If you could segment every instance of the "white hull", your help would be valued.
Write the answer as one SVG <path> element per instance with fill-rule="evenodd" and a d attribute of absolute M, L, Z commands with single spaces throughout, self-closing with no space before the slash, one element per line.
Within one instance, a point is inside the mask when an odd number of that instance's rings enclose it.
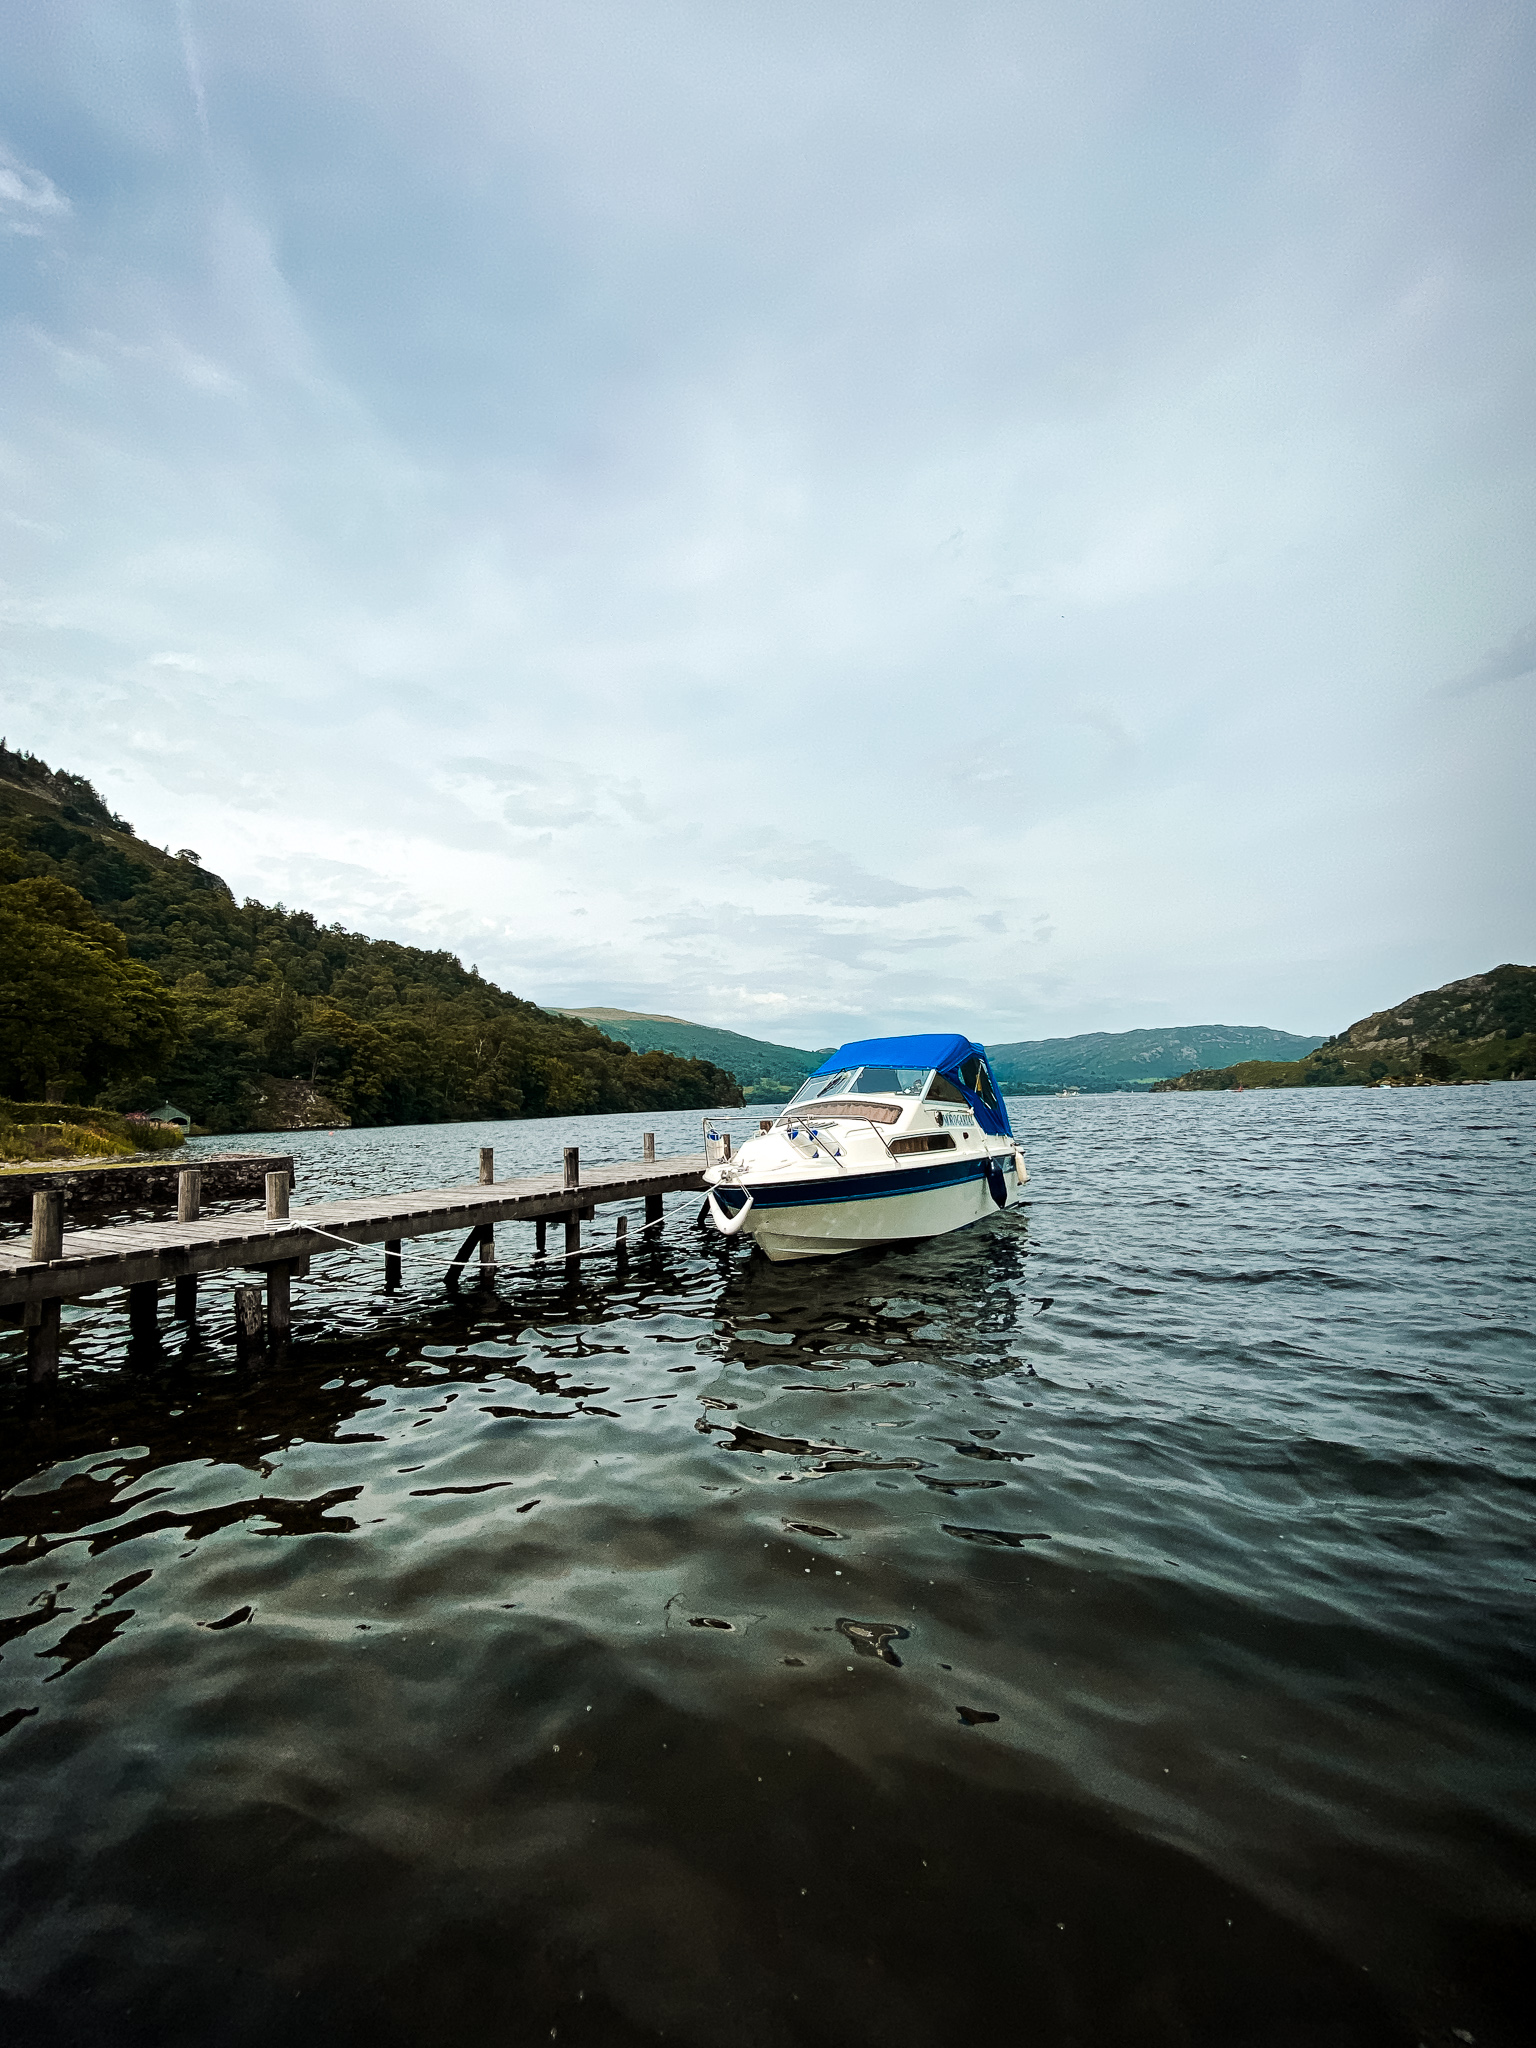
<path fill-rule="evenodd" d="M 996 1213 L 998 1206 L 985 1177 L 979 1175 L 956 1185 L 860 1194 L 857 1174 L 849 1174 L 827 1190 L 832 1199 L 769 1207 L 756 1204 L 741 1226 L 739 1235 L 752 1238 L 772 1262 L 843 1255 L 885 1244 L 940 1236 Z M 1012 1152 L 996 1155 L 1005 1171 L 1010 1207 L 1020 1199 L 1025 1179 Z"/>

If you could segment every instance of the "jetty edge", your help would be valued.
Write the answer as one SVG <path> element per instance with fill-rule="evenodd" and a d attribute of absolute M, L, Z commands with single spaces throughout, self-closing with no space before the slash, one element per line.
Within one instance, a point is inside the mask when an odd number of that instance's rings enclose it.
<path fill-rule="evenodd" d="M 645 1200 L 645 1232 L 660 1228 L 666 1193 L 703 1190 L 704 1155 L 655 1158 L 654 1134 L 646 1133 L 643 1159 L 581 1169 L 578 1147 L 566 1147 L 561 1172 L 496 1181 L 493 1148 L 480 1147 L 478 1183 L 396 1194 L 349 1197 L 292 1209 L 287 1171 L 266 1175 L 264 1212 L 201 1216 L 201 1173 L 195 1165 L 179 1170 L 177 1218 L 65 1230 L 62 1191 L 35 1193 L 31 1237 L 0 1242 L 0 1311 L 20 1307 L 27 1332 L 27 1380 L 35 1386 L 58 1376 L 61 1306 L 116 1287 L 128 1291 L 131 1340 L 142 1343 L 157 1338 L 161 1286 L 174 1283 L 176 1317 L 195 1320 L 199 1277 L 224 1270 L 254 1270 L 265 1276 L 265 1315 L 257 1287 L 236 1289 L 236 1337 L 242 1350 L 263 1340 L 285 1344 L 290 1328 L 291 1282 L 306 1277 L 312 1257 L 382 1243 L 385 1286 L 399 1285 L 404 1239 L 467 1231 L 445 1274 L 445 1284 L 454 1287 L 472 1258 L 485 1273 L 496 1267 L 495 1226 L 506 1221 L 531 1222 L 535 1230 L 534 1257 L 547 1256 L 547 1222 L 564 1222 L 564 1261 L 627 1247 L 627 1218 L 621 1218 L 613 1247 L 581 1247 L 581 1223 L 595 1217 L 598 1204 Z"/>
<path fill-rule="evenodd" d="M 291 1187 L 296 1177 L 292 1153 L 231 1153 L 201 1154 L 192 1169 L 182 1159 L 158 1157 L 147 1161 L 116 1159 L 35 1164 L 0 1169 L 0 1221 L 23 1220 L 30 1215 L 35 1194 L 60 1191 L 64 1196 L 70 1213 L 177 1205 L 180 1174 L 193 1169 L 201 1174 L 201 1197 L 205 1202 L 264 1196 L 266 1174 L 286 1171 Z"/>

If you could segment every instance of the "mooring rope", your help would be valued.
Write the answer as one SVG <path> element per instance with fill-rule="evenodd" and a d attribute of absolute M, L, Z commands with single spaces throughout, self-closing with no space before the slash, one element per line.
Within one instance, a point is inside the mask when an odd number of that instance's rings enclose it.
<path fill-rule="evenodd" d="M 642 1225 L 631 1235 L 616 1236 L 611 1244 L 589 1246 L 567 1251 L 536 1253 L 523 1260 L 480 1260 L 467 1256 L 450 1260 L 448 1272 L 479 1272 L 509 1270 L 545 1270 L 553 1263 L 603 1256 L 620 1256 L 637 1240 L 646 1239 L 652 1242 L 696 1228 L 696 1224 L 667 1227 L 663 1218 Z M 320 1236 L 351 1252 L 362 1253 L 374 1250 L 377 1246 L 346 1238 L 298 1218 L 292 1218 L 294 1227 L 312 1236 Z M 403 1263 L 403 1254 L 393 1254 Z"/>

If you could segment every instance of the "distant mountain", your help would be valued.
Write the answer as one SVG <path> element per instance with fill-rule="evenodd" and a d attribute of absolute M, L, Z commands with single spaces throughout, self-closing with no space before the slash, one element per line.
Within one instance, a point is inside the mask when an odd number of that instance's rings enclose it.
<path fill-rule="evenodd" d="M 1510 963 L 1418 995 L 1357 1022 L 1297 1062 L 1249 1061 L 1215 1070 L 1194 1071 L 1159 1083 L 1159 1091 L 1212 1091 L 1238 1088 L 1391 1084 L 1416 1085 L 1536 1078 L 1536 967 Z"/>
<path fill-rule="evenodd" d="M 639 1053 L 659 1051 L 687 1059 L 700 1059 L 733 1075 L 742 1087 L 746 1102 L 783 1102 L 826 1057 L 831 1048 L 811 1051 L 759 1040 L 726 1030 L 705 1026 L 660 1013 L 641 1013 L 610 1007 L 554 1009 L 550 1014 L 584 1021 Z"/>
<path fill-rule="evenodd" d="M 1323 1043 L 1321 1037 L 1305 1037 L 1260 1027 L 1207 1025 L 1086 1035 L 988 1046 L 989 1056 L 1004 1090 L 1013 1093 L 1049 1093 L 1068 1086 L 1091 1092 L 1147 1087 L 1164 1076 L 1245 1059 L 1296 1059 Z M 683 1057 L 702 1059 L 736 1076 L 749 1102 L 783 1101 L 835 1048 L 808 1051 L 761 1040 L 662 1014 L 592 1006 L 557 1010 L 552 1014 L 581 1019 L 640 1052 L 657 1049 Z"/>
<path fill-rule="evenodd" d="M 1144 1088 L 1169 1077 L 1195 1069 L 1222 1068 L 1243 1060 L 1295 1061 L 1323 1043 L 1321 1036 L 1308 1037 L 1257 1026 L 1197 1025 L 1100 1033 L 987 1046 L 989 1059 L 1005 1093 L 1048 1093 L 1069 1086 L 1091 1093 Z"/>

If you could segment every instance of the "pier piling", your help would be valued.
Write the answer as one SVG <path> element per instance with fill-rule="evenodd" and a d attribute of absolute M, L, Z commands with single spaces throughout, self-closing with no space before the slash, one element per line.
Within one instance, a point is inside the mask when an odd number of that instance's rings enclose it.
<path fill-rule="evenodd" d="M 234 1291 L 237 1350 L 243 1355 L 261 1347 L 264 1335 L 263 1320 L 262 1289 L 255 1285 L 239 1285 Z"/>
<path fill-rule="evenodd" d="M 62 1303 L 57 1299 L 27 1305 L 27 1370 L 29 1383 L 36 1385 L 56 1379 L 59 1362 Z"/>
<path fill-rule="evenodd" d="M 57 1261 L 62 1252 L 63 1220 L 63 1193 L 49 1191 L 36 1194 L 33 1199 L 30 1257 L 33 1262 Z"/>
<path fill-rule="evenodd" d="M 148 1280 L 130 1285 L 127 1291 L 130 1335 L 130 1342 L 136 1345 L 154 1346 L 158 1340 L 158 1311 L 159 1285 L 155 1280 Z"/>
<path fill-rule="evenodd" d="M 60 1347 L 61 1302 L 56 1299 L 27 1303 L 24 1317 L 27 1334 L 27 1368 L 29 1385 L 40 1385 L 57 1379 Z M 51 1191 L 33 1195 L 30 1253 L 32 1261 L 53 1261 L 61 1257 L 63 1228 L 63 1194 Z"/>
<path fill-rule="evenodd" d="M 285 1342 L 289 1335 L 291 1324 L 291 1286 L 292 1266 L 284 1262 L 274 1264 L 267 1269 L 266 1282 L 267 1299 L 266 1304 L 267 1335 L 273 1343 Z"/>

